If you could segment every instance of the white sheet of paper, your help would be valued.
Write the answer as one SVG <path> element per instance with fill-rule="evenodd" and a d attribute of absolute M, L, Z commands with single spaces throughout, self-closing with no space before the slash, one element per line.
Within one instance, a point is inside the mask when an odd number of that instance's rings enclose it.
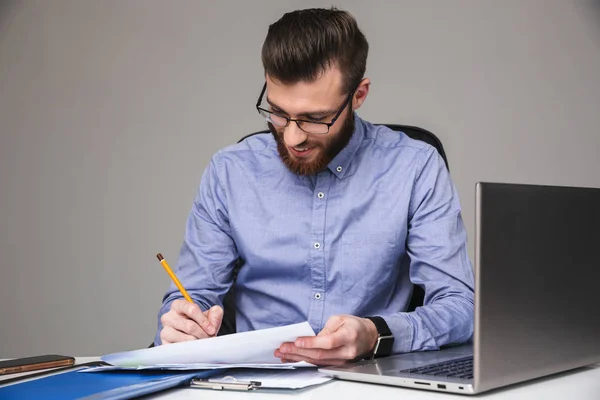
<path fill-rule="evenodd" d="M 135 368 L 164 366 L 168 364 L 175 369 L 198 369 L 215 367 L 214 365 L 232 364 L 248 367 L 270 364 L 282 366 L 281 360 L 273 355 L 274 351 L 284 342 L 292 342 L 302 336 L 316 336 L 308 321 L 298 324 L 215 337 L 211 338 L 165 345 L 150 348 L 110 354 L 103 356 L 102 360 L 114 366 Z M 309 367 L 309 363 L 302 363 Z"/>
<path fill-rule="evenodd" d="M 297 362 L 295 363 L 261 364 L 216 364 L 202 363 L 180 364 L 172 364 L 148 366 L 130 367 L 123 367 L 111 365 L 106 366 L 89 367 L 78 372 L 85 372 L 98 372 L 120 370 L 194 370 L 217 369 L 236 369 L 243 368 L 285 370 L 293 370 L 300 367 L 315 367 L 315 365 L 305 362 Z"/>

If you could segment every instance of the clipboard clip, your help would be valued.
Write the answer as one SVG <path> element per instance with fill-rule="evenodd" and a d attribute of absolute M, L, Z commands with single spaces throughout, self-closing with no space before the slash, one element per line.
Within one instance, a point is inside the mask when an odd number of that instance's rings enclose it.
<path fill-rule="evenodd" d="M 193 379 L 190 384 L 191 388 L 207 389 L 220 390 L 229 390 L 246 391 L 255 390 L 261 387 L 261 382 L 257 381 L 238 381 L 235 377 L 231 376 L 227 376 L 219 380 L 212 381 L 208 379 Z"/>

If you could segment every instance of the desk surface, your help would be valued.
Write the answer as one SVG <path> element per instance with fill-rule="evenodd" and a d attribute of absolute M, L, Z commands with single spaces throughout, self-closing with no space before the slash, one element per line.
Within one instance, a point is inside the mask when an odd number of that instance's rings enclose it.
<path fill-rule="evenodd" d="M 243 393 L 239 392 L 184 388 L 174 389 L 143 398 L 150 399 L 172 400 L 179 399 L 200 399 L 239 400 L 243 395 L 247 395 L 249 400 L 264 399 L 272 400 L 341 399 L 363 399 L 367 398 L 386 399 L 396 398 L 405 400 L 409 399 L 422 400 L 467 399 L 471 396 L 464 396 L 432 392 L 421 390 L 335 380 L 329 383 L 299 391 L 279 392 L 258 391 Z M 511 400 L 551 399 L 600 400 L 600 364 L 595 364 L 591 366 L 512 386 L 475 396 L 477 398 Z M 77 363 L 84 363 L 99 359 L 95 357 L 77 357 Z M 19 375 L 15 374 L 6 376 L 0 376 L 0 385 L 2 380 Z"/>

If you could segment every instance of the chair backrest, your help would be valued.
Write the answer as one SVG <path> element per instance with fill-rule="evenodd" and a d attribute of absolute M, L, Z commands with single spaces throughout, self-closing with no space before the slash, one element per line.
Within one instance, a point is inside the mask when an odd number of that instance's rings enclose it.
<path fill-rule="evenodd" d="M 380 124 L 386 126 L 393 130 L 402 132 L 413 139 L 420 140 L 429 144 L 435 148 L 441 156 L 445 163 L 448 170 L 450 170 L 446 154 L 443 146 L 440 140 L 436 135 L 429 131 L 419 127 L 407 125 L 389 124 Z"/>
<path fill-rule="evenodd" d="M 449 171 L 449 167 L 447 157 L 442 144 L 438 137 L 431 132 L 422 128 L 407 125 L 389 124 L 378 124 L 384 125 L 395 131 L 401 131 L 413 139 L 420 140 L 432 145 L 436 149 L 443 159 Z M 224 315 L 222 324 L 220 329 L 218 335 L 224 335 L 236 332 L 235 311 L 235 301 L 233 284 L 229 291 L 224 298 Z M 418 307 L 422 306 L 424 302 L 424 290 L 420 286 L 414 285 L 411 300 L 407 311 L 413 311 Z M 234 265 L 233 279 L 235 283 L 239 269 L 243 266 L 243 259 L 238 259 Z M 245 136 L 238 141 L 238 144 L 247 138 L 258 134 L 269 133 L 269 130 L 263 130 Z"/>

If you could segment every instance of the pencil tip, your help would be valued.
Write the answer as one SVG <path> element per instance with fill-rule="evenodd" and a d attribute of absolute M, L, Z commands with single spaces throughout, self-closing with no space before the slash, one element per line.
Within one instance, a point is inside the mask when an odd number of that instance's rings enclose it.
<path fill-rule="evenodd" d="M 164 259 L 161 253 L 158 253 L 157 256 L 156 256 L 159 261 L 162 261 Z"/>

